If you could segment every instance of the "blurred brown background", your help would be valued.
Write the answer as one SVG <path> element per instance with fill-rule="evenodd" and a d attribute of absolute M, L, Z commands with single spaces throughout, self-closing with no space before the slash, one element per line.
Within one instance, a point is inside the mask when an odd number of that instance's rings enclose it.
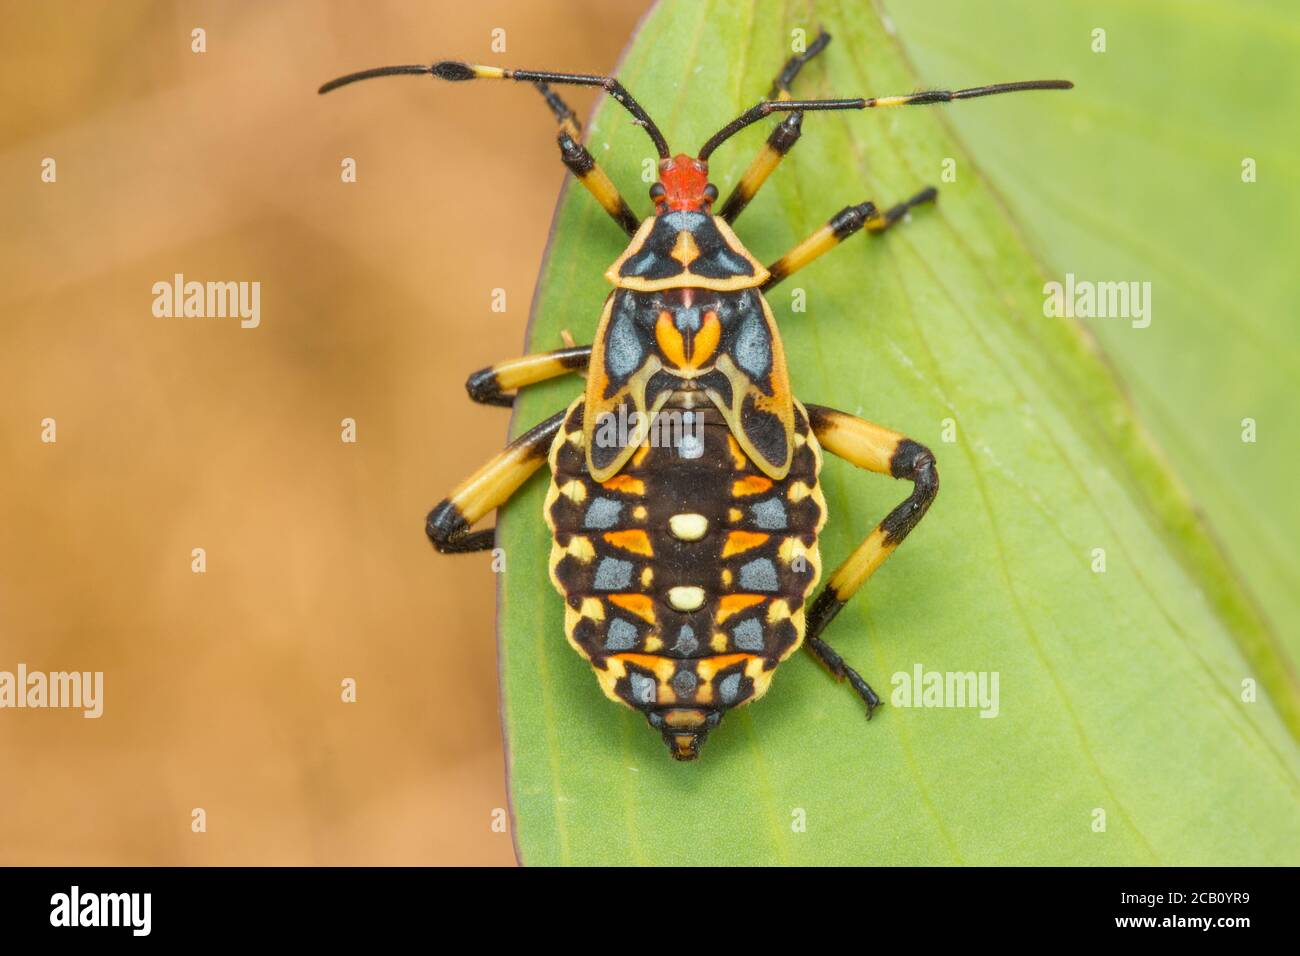
<path fill-rule="evenodd" d="M 450 56 L 507 65 L 609 71 L 646 4 L 642 0 L 550 2 L 11 2 L 0 3 L 0 78 L 6 106 L 0 125 L 0 191 L 6 227 L 0 240 L 0 476 L 0 669 L 105 671 L 104 717 L 84 720 L 79 711 L 0 710 L 0 864 L 510 864 L 510 836 L 491 830 L 493 809 L 506 805 L 498 710 L 492 577 L 486 555 L 438 560 L 422 534 L 426 509 L 503 443 L 508 412 L 469 404 L 462 389 L 467 372 L 520 351 L 530 298 L 562 176 L 549 115 L 532 92 L 502 83 L 452 86 L 401 76 L 317 98 L 318 83 L 354 69 Z M 243 330 L 238 319 L 154 318 L 152 285 L 181 272 L 188 280 L 261 281 L 261 327 Z M 356 158 L 358 182 L 341 183 L 342 158 Z M 340 441 L 342 418 L 357 420 L 357 444 Z M 191 549 L 206 549 L 207 573 L 191 573 Z M 341 680 L 356 678 L 358 702 L 341 702 Z M 191 833 L 191 810 L 207 811 L 207 833 Z M 57 420 L 57 443 L 41 442 L 42 419 Z M 491 312 L 492 289 L 506 289 L 508 312 Z M 206 53 L 191 52 L 192 29 L 206 30 Z M 496 27 L 506 29 L 506 54 L 489 49 Z M 57 182 L 41 182 L 44 158 L 56 160 Z M 579 90 L 570 99 L 584 116 L 594 97 Z"/>

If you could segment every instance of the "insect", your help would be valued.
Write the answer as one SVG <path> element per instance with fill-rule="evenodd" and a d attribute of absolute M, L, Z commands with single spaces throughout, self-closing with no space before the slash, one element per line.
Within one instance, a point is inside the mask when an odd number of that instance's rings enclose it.
<path fill-rule="evenodd" d="M 453 61 L 377 68 L 344 76 L 322 86 L 321 94 L 362 79 L 399 74 L 428 74 L 445 81 L 510 80 L 534 85 L 556 117 L 561 160 L 631 240 L 604 274 L 611 285 L 592 344 L 514 358 L 471 374 L 466 388 L 474 401 L 508 407 L 520 388 L 569 373 L 586 372 L 585 394 L 514 441 L 432 509 L 425 531 L 441 553 L 475 552 L 493 547 L 495 530 L 471 527 L 508 500 L 545 462 L 553 473 L 543 513 L 554 538 L 548 572 L 565 605 L 564 631 L 571 646 L 589 662 L 606 696 L 643 713 L 677 760 L 692 760 L 728 710 L 764 696 L 777 666 L 802 646 L 861 697 L 870 718 L 881 698 L 823 637 L 828 624 L 925 515 L 940 488 L 935 458 L 927 448 L 900 433 L 827 407 L 802 403 L 792 395 L 782 343 L 766 292 L 858 231 L 880 236 L 937 193 L 932 187 L 884 210 L 869 202 L 848 206 L 766 268 L 745 247 L 730 226 L 801 136 L 804 113 L 938 103 L 1024 90 L 1069 89 L 1069 81 L 1031 81 L 871 98 L 794 100 L 789 88 L 806 62 L 826 48 L 831 38 L 823 31 L 807 49 L 784 63 L 767 98 L 722 127 L 693 155 L 675 154 L 650 116 L 615 77 L 499 68 Z M 559 85 L 600 86 L 645 130 L 659 155 L 653 214 L 640 220 L 583 144 L 576 116 L 551 87 Z M 822 569 L 817 537 L 828 516 L 818 477 L 825 451 L 869 471 L 912 482 L 911 494 L 879 523 L 809 604 Z M 728 137 L 776 112 L 784 115 L 716 215 L 717 188 L 708 179 L 708 158 Z"/>

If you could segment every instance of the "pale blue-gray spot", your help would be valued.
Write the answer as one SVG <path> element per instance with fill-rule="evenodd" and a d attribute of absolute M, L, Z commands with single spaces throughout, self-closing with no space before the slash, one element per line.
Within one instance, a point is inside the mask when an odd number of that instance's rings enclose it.
<path fill-rule="evenodd" d="M 741 567 L 739 573 L 740 589 L 744 591 L 773 592 L 778 590 L 779 584 L 776 570 L 771 560 L 767 558 L 760 558 L 749 562 Z"/>
<path fill-rule="evenodd" d="M 680 628 L 673 650 L 678 653 L 684 655 L 690 655 L 698 648 L 699 644 L 693 629 L 689 624 L 685 624 Z"/>
<path fill-rule="evenodd" d="M 739 366 L 753 378 L 762 378 L 769 370 L 772 358 L 771 346 L 765 323 L 759 315 L 750 312 L 743 321 L 736 337 L 733 353 Z"/>
<path fill-rule="evenodd" d="M 700 330 L 701 324 L 701 309 L 697 307 L 679 308 L 674 313 L 674 323 L 676 328 L 683 332 Z"/>
<path fill-rule="evenodd" d="M 739 691 L 741 676 L 739 672 L 729 675 L 719 682 L 718 688 L 720 696 L 723 702 L 728 704 L 734 703 L 738 695 Z"/>
<path fill-rule="evenodd" d="M 747 651 L 757 652 L 763 649 L 764 643 L 762 626 L 759 620 L 755 618 L 748 618 L 737 625 L 732 632 L 734 642 L 737 648 Z"/>
<path fill-rule="evenodd" d="M 657 694 L 656 682 L 651 678 L 633 671 L 629 676 L 631 694 L 634 701 L 644 704 L 652 703 L 656 700 Z"/>
<path fill-rule="evenodd" d="M 614 526 L 622 509 L 622 503 L 616 500 L 603 497 L 596 497 L 589 505 L 584 518 L 584 527 L 592 529 L 606 529 Z"/>
<path fill-rule="evenodd" d="M 599 590 L 612 591 L 622 590 L 628 587 L 631 581 L 633 566 L 631 562 L 609 557 L 604 557 L 596 569 L 594 584 L 595 589 Z"/>
<path fill-rule="evenodd" d="M 611 620 L 608 626 L 604 646 L 607 650 L 620 651 L 630 649 L 635 646 L 637 638 L 637 630 L 632 624 L 621 618 L 616 617 Z"/>
<path fill-rule="evenodd" d="M 684 459 L 698 459 L 703 455 L 704 449 L 703 427 L 702 422 L 696 426 L 694 413 L 686 412 L 683 416 L 683 427 L 677 445 L 678 456 Z"/>
<path fill-rule="evenodd" d="M 691 697 L 694 693 L 698 683 L 696 675 L 692 671 L 686 670 L 680 670 L 672 679 L 672 684 L 674 691 L 678 697 L 685 698 Z"/>
<path fill-rule="evenodd" d="M 784 502 L 779 498 L 771 498 L 751 505 L 751 513 L 757 527 L 767 530 L 785 530 L 788 525 L 787 511 Z"/>
<path fill-rule="evenodd" d="M 634 309 L 628 306 L 635 303 L 630 297 L 617 309 L 606 338 L 605 349 L 605 364 L 610 374 L 617 378 L 621 378 L 629 374 L 640 365 L 643 357 L 643 349 L 634 326 Z"/>

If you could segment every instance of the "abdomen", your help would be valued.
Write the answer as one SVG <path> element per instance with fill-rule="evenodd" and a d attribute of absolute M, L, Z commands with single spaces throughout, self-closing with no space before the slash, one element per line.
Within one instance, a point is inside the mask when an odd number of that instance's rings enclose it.
<path fill-rule="evenodd" d="M 645 713 L 680 759 L 692 758 L 704 736 L 730 708 L 763 696 L 776 665 L 798 649 L 804 635 L 804 604 L 821 573 L 817 537 L 827 512 L 818 484 L 821 454 L 802 406 L 796 403 L 795 453 L 788 476 L 776 482 L 766 477 L 743 453 L 718 413 L 709 405 L 686 409 L 692 393 L 677 393 L 660 415 L 648 441 L 611 480 L 597 484 L 586 471 L 582 432 L 583 400 L 573 402 L 550 451 L 552 481 L 544 511 L 554 536 L 549 573 L 566 604 L 565 631 L 572 646 L 590 662 L 607 696 Z"/>

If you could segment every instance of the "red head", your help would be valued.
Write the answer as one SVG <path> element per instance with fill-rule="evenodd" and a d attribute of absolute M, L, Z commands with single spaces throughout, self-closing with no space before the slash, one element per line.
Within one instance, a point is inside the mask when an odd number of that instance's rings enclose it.
<path fill-rule="evenodd" d="M 718 195 L 715 187 L 708 182 L 708 163 L 681 153 L 672 158 L 659 161 L 660 179 L 650 188 L 650 196 L 655 201 L 657 213 L 671 211 L 696 211 L 705 212 Z"/>

